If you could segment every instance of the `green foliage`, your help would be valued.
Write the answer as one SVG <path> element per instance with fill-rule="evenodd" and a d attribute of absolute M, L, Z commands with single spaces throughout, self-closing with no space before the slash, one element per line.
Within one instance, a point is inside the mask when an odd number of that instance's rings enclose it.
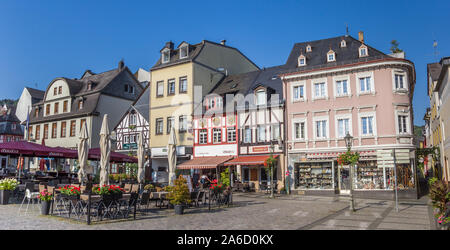
<path fill-rule="evenodd" d="M 433 207 L 438 208 L 441 214 L 445 212 L 446 210 L 446 203 L 450 201 L 449 199 L 450 185 L 446 183 L 447 182 L 440 180 L 436 180 L 438 181 L 434 181 L 432 185 L 430 186 L 430 190 L 429 195 L 432 201 Z"/>
<path fill-rule="evenodd" d="M 169 189 L 169 193 L 167 197 L 168 198 L 170 203 L 174 205 L 188 204 L 191 202 L 190 197 L 190 193 L 188 188 L 186 179 L 185 179 L 181 176 L 179 176 L 174 182 L 175 185 L 170 188 Z"/>
<path fill-rule="evenodd" d="M 155 189 L 155 186 L 152 184 L 148 184 L 144 186 L 144 190 L 151 190 Z"/>
<path fill-rule="evenodd" d="M 226 168 L 226 170 L 220 173 L 221 177 L 220 180 L 221 184 L 225 186 L 226 187 L 230 186 L 230 175 L 229 168 Z"/>
<path fill-rule="evenodd" d="M 430 187 L 437 181 L 439 180 L 435 177 L 433 177 L 429 179 L 428 182 L 428 183 Z"/>
<path fill-rule="evenodd" d="M 391 42 L 391 46 L 390 51 L 393 53 L 397 53 L 402 52 L 404 51 L 398 48 L 399 44 L 396 40 L 392 40 Z"/>
<path fill-rule="evenodd" d="M 42 201 L 51 201 L 53 197 L 53 195 L 49 193 L 47 189 L 44 189 L 43 191 L 39 193 L 38 198 L 39 199 Z"/>
<path fill-rule="evenodd" d="M 274 168 L 277 164 L 278 160 L 271 155 L 270 156 L 270 157 L 266 159 L 265 163 L 264 161 L 264 165 L 267 175 L 270 176 L 271 176 L 272 168 Z"/>
<path fill-rule="evenodd" d="M 357 163 L 358 163 L 360 156 L 358 152 L 353 153 L 350 151 L 345 152 L 347 153 L 340 154 L 337 160 L 339 165 L 353 165 Z"/>
<path fill-rule="evenodd" d="M 13 178 L 5 178 L 7 179 L 0 180 L 0 190 L 15 190 L 18 184 L 19 184 L 17 180 Z"/>

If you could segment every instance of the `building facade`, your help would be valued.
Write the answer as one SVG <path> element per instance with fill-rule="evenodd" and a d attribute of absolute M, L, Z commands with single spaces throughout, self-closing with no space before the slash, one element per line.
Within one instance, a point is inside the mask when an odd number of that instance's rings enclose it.
<path fill-rule="evenodd" d="M 24 134 L 24 128 L 20 125 L 20 121 L 15 114 L 15 107 L 13 106 L 9 107 L 5 105 L 2 107 L 0 107 L 0 143 L 23 140 Z M 0 168 L 11 167 L 17 167 L 17 158 L 14 157 L 12 158 L 6 155 L 0 155 Z"/>
<path fill-rule="evenodd" d="M 416 172 L 415 167 L 412 100 L 415 82 L 415 71 L 413 63 L 397 55 L 387 55 L 366 44 L 361 31 L 358 40 L 350 36 L 345 36 L 295 44 L 286 64 L 296 68 L 282 73 L 283 89 L 286 102 L 287 151 L 289 175 L 291 189 L 299 193 L 320 194 L 349 194 L 349 166 L 338 166 L 337 159 L 338 155 L 347 151 L 344 138 L 348 132 L 353 138 L 352 151 L 358 151 L 361 157 L 356 169 L 354 179 L 354 196 L 378 196 L 393 197 L 393 165 L 384 165 L 376 160 L 383 148 L 406 154 L 406 162 L 396 165 L 401 196 L 416 197 Z"/>
<path fill-rule="evenodd" d="M 205 40 L 197 44 L 190 44 L 184 41 L 175 49 L 173 42 L 168 42 L 161 51 L 161 56 L 157 62 L 151 69 L 150 114 L 150 140 L 152 167 L 154 171 L 167 172 L 168 167 L 167 152 L 167 145 L 171 127 L 175 126 L 177 141 L 177 159 L 178 163 L 191 159 L 193 154 L 194 136 L 192 124 L 195 103 L 201 103 L 204 97 L 224 76 L 257 70 L 257 66 L 235 48 L 227 46 L 223 40 L 220 44 Z"/>

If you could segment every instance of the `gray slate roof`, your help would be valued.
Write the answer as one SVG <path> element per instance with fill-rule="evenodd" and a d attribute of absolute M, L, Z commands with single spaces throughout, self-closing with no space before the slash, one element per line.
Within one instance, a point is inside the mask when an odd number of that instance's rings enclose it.
<path fill-rule="evenodd" d="M 25 87 L 31 96 L 32 98 L 32 104 L 34 104 L 43 100 L 45 93 L 45 91 L 40 90 L 28 87 Z"/>
<path fill-rule="evenodd" d="M 12 106 L 8 107 L 8 112 L 0 112 L 0 135 L 22 135 L 25 133 L 24 132 L 21 125 L 20 126 L 20 121 L 15 114 L 16 107 L 15 106 Z M 12 129 L 12 124 L 16 124 L 16 129 Z"/>

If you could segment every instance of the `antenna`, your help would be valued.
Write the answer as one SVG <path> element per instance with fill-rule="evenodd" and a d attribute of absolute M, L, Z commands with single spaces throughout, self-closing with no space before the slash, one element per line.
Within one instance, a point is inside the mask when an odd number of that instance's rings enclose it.
<path fill-rule="evenodd" d="M 346 35 L 344 36 L 348 37 L 349 36 L 349 32 L 348 25 L 346 22 Z"/>

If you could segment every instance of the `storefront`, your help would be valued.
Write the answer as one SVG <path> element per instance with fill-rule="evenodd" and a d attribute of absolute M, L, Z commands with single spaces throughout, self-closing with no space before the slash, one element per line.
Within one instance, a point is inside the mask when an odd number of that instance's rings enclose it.
<path fill-rule="evenodd" d="M 293 180 L 291 187 L 294 193 L 314 195 L 348 195 L 350 191 L 349 165 L 340 166 L 337 162 L 337 158 L 341 152 L 326 152 L 328 153 L 293 154 L 289 155 L 289 165 L 293 172 L 291 177 Z M 360 159 L 354 170 L 354 183 L 353 188 L 355 197 L 376 198 L 392 198 L 394 194 L 395 184 L 395 180 L 394 165 L 388 165 L 377 159 L 377 150 L 371 150 L 367 151 L 360 151 Z M 417 194 L 414 171 L 414 158 L 410 157 L 409 163 L 396 164 L 397 176 L 397 184 L 399 192 L 399 197 L 417 198 Z"/>
<path fill-rule="evenodd" d="M 224 163 L 228 161 L 234 157 L 232 156 L 218 156 L 214 157 L 197 157 L 193 159 L 177 165 L 176 169 L 183 175 L 190 175 L 193 181 L 194 187 L 196 187 L 200 179 L 201 175 L 207 175 L 210 180 L 216 179 L 219 175 L 221 170 L 224 166 Z"/>

